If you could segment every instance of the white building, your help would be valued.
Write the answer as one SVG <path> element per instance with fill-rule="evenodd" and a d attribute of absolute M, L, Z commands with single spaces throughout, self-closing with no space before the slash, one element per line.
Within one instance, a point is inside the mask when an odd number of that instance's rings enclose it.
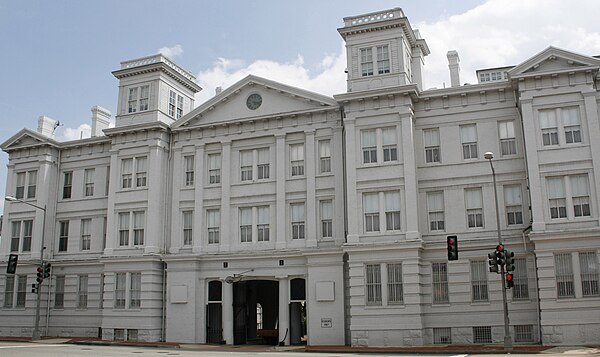
<path fill-rule="evenodd" d="M 6 194 L 24 202 L 6 202 L 0 256 L 3 273 L 10 253 L 20 255 L 17 273 L 0 278 L 0 336 L 28 336 L 32 331 L 37 295 L 30 292 L 40 258 L 42 230 L 45 235 L 45 258 L 52 263 L 52 276 L 42 284 L 42 334 L 56 336 L 97 336 L 105 339 L 239 344 L 260 342 L 315 345 L 400 346 L 460 343 L 500 343 L 504 336 L 500 276 L 488 272 L 487 256 L 498 243 L 491 165 L 482 154 L 492 150 L 496 172 L 502 241 L 516 256 L 515 285 L 508 293 L 511 333 L 516 343 L 600 344 L 599 256 L 600 252 L 600 182 L 599 59 L 551 47 L 516 66 L 478 70 L 479 84 L 461 85 L 458 52 L 448 51 L 451 88 L 424 90 L 421 75 L 429 48 L 398 7 L 391 10 L 347 18 L 339 32 L 347 44 L 348 91 L 331 98 L 250 75 L 196 108 L 193 95 L 201 90 L 192 75 L 161 54 L 125 62 L 112 74 L 120 80 L 115 128 L 108 128 L 111 114 L 101 107 L 92 107 L 92 138 L 66 142 L 53 140 L 54 120 L 40 116 L 38 131 L 23 129 L 0 146 L 9 156 Z M 460 260 L 447 261 L 446 235 L 458 235 Z"/>

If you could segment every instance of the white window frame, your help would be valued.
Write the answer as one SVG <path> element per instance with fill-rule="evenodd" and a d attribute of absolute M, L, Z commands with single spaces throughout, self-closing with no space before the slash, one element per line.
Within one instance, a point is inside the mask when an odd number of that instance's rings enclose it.
<path fill-rule="evenodd" d="M 470 124 L 468 125 L 461 125 L 460 128 L 461 142 L 462 146 L 463 158 L 465 160 L 478 159 L 478 145 L 477 128 L 476 124 Z"/>
<path fill-rule="evenodd" d="M 546 182 L 548 194 L 548 200 L 550 212 L 550 219 L 565 219 L 568 217 L 567 210 L 567 199 L 565 189 L 564 177 L 547 177 Z"/>
<path fill-rule="evenodd" d="M 77 309 L 87 309 L 88 305 L 88 277 L 87 273 L 82 275 L 78 275 L 77 284 Z"/>
<path fill-rule="evenodd" d="M 128 211 L 118 212 L 117 218 L 118 218 L 117 229 L 119 239 L 118 244 L 119 247 L 123 248 L 144 246 L 145 242 L 146 214 L 145 210 L 136 210 L 132 211 Z"/>
<path fill-rule="evenodd" d="M 579 111 L 579 107 L 575 106 L 567 107 L 561 108 L 562 120 L 565 142 L 566 145 L 575 144 L 579 144 L 582 142 L 581 123 Z"/>
<path fill-rule="evenodd" d="M 221 153 L 214 153 L 212 154 L 208 154 L 207 159 L 208 157 L 208 185 L 216 185 L 220 184 L 221 180 L 220 181 L 221 175 Z"/>
<path fill-rule="evenodd" d="M 400 197 L 399 191 L 390 191 L 384 192 L 385 208 L 386 231 L 397 231 L 401 230 Z"/>
<path fill-rule="evenodd" d="M 127 302 L 127 272 L 117 272 L 114 276 L 114 302 L 113 309 L 125 309 Z"/>
<path fill-rule="evenodd" d="M 425 156 L 425 164 L 440 163 L 441 161 L 441 148 L 439 132 L 439 128 L 433 128 L 429 129 L 424 129 L 423 132 L 424 152 Z"/>
<path fill-rule="evenodd" d="M 381 264 L 365 264 L 365 305 L 370 306 L 378 306 L 382 305 L 382 289 Z"/>
<path fill-rule="evenodd" d="M 360 63 L 361 77 L 372 76 L 374 75 L 374 60 L 373 52 L 372 48 L 362 48 L 359 50 L 360 54 Z"/>
<path fill-rule="evenodd" d="M 33 233 L 33 220 L 20 220 L 16 221 L 11 221 L 11 233 L 10 252 L 14 253 L 23 252 L 31 252 L 32 241 Z"/>
<path fill-rule="evenodd" d="M 573 269 L 572 253 L 568 252 L 569 253 L 560 253 L 554 255 L 554 260 L 556 283 L 557 298 L 560 299 L 571 298 L 575 298 L 575 285 Z"/>
<path fill-rule="evenodd" d="M 502 121 L 498 123 L 499 136 L 501 152 L 502 157 L 503 156 L 517 155 L 516 138 L 514 124 L 513 119 L 508 121 Z"/>
<path fill-rule="evenodd" d="M 465 190 L 465 205 L 467 222 L 467 228 L 471 229 L 484 228 L 483 196 L 481 188 L 469 188 Z"/>
<path fill-rule="evenodd" d="M 129 309 L 141 309 L 141 294 L 142 288 L 141 284 L 142 276 L 141 272 L 128 272 L 130 282 L 129 287 Z"/>
<path fill-rule="evenodd" d="M 184 246 L 191 246 L 193 242 L 193 210 L 187 210 L 182 212 L 182 217 L 183 237 L 182 241 Z"/>
<path fill-rule="evenodd" d="M 262 206 L 256 208 L 257 212 L 257 242 L 266 242 L 270 241 L 270 206 Z"/>
<path fill-rule="evenodd" d="M 297 144 L 289 144 L 290 162 L 290 172 L 292 177 L 300 177 L 305 175 L 305 163 L 304 156 L 305 158 L 304 149 L 304 143 Z"/>
<path fill-rule="evenodd" d="M 375 193 L 363 193 L 363 210 L 364 216 L 365 232 L 368 233 L 380 232 L 381 229 L 380 224 L 379 199 L 379 195 L 376 191 Z M 371 199 L 374 202 L 370 202 Z"/>
<path fill-rule="evenodd" d="M 448 304 L 449 302 L 448 276 L 447 263 L 445 262 L 432 262 L 432 304 Z"/>
<path fill-rule="evenodd" d="M 513 296 L 513 300 L 529 300 L 529 286 L 528 281 L 527 262 L 526 258 L 522 257 L 515 257 L 514 262 L 515 268 L 513 274 L 513 286 L 512 290 Z"/>
<path fill-rule="evenodd" d="M 598 262 L 598 255 L 596 251 L 585 251 L 583 252 L 579 252 L 580 275 L 582 290 L 582 297 L 596 297 L 600 296 L 600 291 L 599 287 L 600 283 L 600 278 L 599 274 L 600 270 L 600 266 Z"/>
<path fill-rule="evenodd" d="M 16 181 L 15 194 L 15 198 L 20 199 L 24 199 L 25 197 L 26 174 L 26 173 L 27 172 L 20 172 L 16 173 Z"/>
<path fill-rule="evenodd" d="M 386 127 L 381 129 L 382 142 L 383 162 L 394 162 L 398 161 L 398 148 L 396 127 Z"/>
<path fill-rule="evenodd" d="M 445 231 L 445 210 L 444 195 L 444 191 L 433 191 L 431 192 L 427 192 L 427 203 L 428 213 L 429 231 L 432 232 L 441 231 Z"/>
<path fill-rule="evenodd" d="M 471 296 L 473 302 L 484 302 L 489 301 L 488 284 L 488 279 L 487 275 L 488 269 L 488 263 L 484 260 L 473 260 L 470 262 L 471 274 L 471 288 L 472 292 Z"/>
<path fill-rule="evenodd" d="M 319 205 L 320 205 L 321 230 L 321 238 L 325 238 L 325 239 L 333 237 L 333 226 L 332 222 L 333 214 L 333 200 L 321 200 Z"/>
<path fill-rule="evenodd" d="M 89 251 L 91 248 L 91 227 L 92 219 L 88 218 L 84 219 L 81 219 L 80 226 L 80 234 L 81 238 L 80 243 L 81 241 L 80 250 L 83 251 Z"/>
<path fill-rule="evenodd" d="M 293 240 L 306 239 L 305 224 L 306 216 L 305 207 L 305 203 L 294 203 L 290 204 L 290 213 L 291 235 Z"/>
<path fill-rule="evenodd" d="M 184 173 L 184 184 L 186 187 L 190 187 L 194 185 L 195 165 L 195 156 L 193 155 L 186 155 L 183 157 Z"/>
<path fill-rule="evenodd" d="M 403 280 L 402 263 L 386 263 L 387 273 L 387 289 L 388 287 L 387 301 L 388 305 L 400 305 L 404 304 L 403 291 Z"/>
<path fill-rule="evenodd" d="M 386 43 L 386 45 L 381 45 L 376 47 L 377 69 L 377 74 L 386 74 L 390 73 L 390 58 L 389 47 Z"/>
<path fill-rule="evenodd" d="M 523 225 L 523 207 L 522 198 L 521 185 L 515 184 L 517 185 L 512 184 L 512 185 L 503 185 L 504 198 L 506 217 L 507 226 L 519 225 Z"/>
<path fill-rule="evenodd" d="M 15 275 L 6 275 L 5 283 L 4 288 L 5 288 L 4 293 L 4 298 L 3 307 L 6 308 L 12 308 L 14 304 L 15 296 L 14 298 L 15 292 L 15 281 L 17 280 Z"/>
<path fill-rule="evenodd" d="M 252 207 L 239 207 L 239 215 L 240 243 L 252 243 L 253 239 L 253 215 L 252 211 L 253 211 Z"/>
<path fill-rule="evenodd" d="M 59 237 L 58 252 L 67 252 L 68 250 L 68 245 L 69 227 L 70 221 L 68 220 L 63 220 L 59 221 Z"/>
<path fill-rule="evenodd" d="M 68 199 L 72 198 L 72 189 L 73 171 L 66 171 L 64 172 L 63 173 L 63 183 L 62 198 L 64 199 Z"/>
<path fill-rule="evenodd" d="M 556 109 L 540 109 L 538 112 L 539 117 L 539 121 L 542 138 L 542 147 L 553 146 L 559 146 L 558 125 Z"/>
<path fill-rule="evenodd" d="M 207 219 L 207 229 L 208 243 L 209 245 L 214 244 L 220 244 L 220 209 L 209 209 L 206 211 Z"/>
<path fill-rule="evenodd" d="M 64 309 L 65 284 L 65 275 L 55 275 L 54 278 L 55 278 L 54 289 L 55 289 L 54 294 L 54 309 Z"/>
<path fill-rule="evenodd" d="M 573 209 L 573 213 L 575 218 L 580 217 L 591 217 L 590 192 L 589 183 L 589 179 L 587 173 L 582 175 L 575 175 L 569 176 L 569 180 L 571 185 L 571 196 Z"/>
<path fill-rule="evenodd" d="M 90 197 L 94 195 L 94 182 L 95 170 L 94 168 L 84 169 L 84 196 L 86 197 Z"/>
<path fill-rule="evenodd" d="M 331 142 L 330 138 L 325 140 L 319 140 L 319 172 L 322 174 L 331 173 Z"/>
<path fill-rule="evenodd" d="M 372 164 L 377 163 L 377 133 L 376 129 L 365 129 L 361 131 L 361 140 L 362 156 L 363 164 Z"/>

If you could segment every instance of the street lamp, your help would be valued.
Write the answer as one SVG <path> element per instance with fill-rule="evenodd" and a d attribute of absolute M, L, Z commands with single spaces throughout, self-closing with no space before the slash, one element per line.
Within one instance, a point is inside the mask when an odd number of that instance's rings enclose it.
<path fill-rule="evenodd" d="M 42 207 L 22 200 L 11 196 L 6 196 L 4 200 L 11 202 L 19 202 L 33 207 L 39 209 L 43 211 L 43 221 L 41 238 L 40 257 L 40 267 L 44 267 L 44 261 L 43 256 L 45 247 L 44 246 L 45 229 L 46 215 L 46 204 Z M 37 300 L 36 307 L 35 320 L 34 327 L 32 335 L 32 340 L 39 340 L 40 338 L 39 324 L 40 320 L 41 300 L 41 286 L 42 282 L 37 282 Z"/>
<path fill-rule="evenodd" d="M 502 293 L 503 301 L 504 323 L 504 350 L 512 350 L 512 342 L 510 334 L 509 325 L 508 309 L 506 289 L 505 284 L 505 272 L 504 265 L 500 264 L 501 273 Z M 484 154 L 484 158 L 489 161 L 492 173 L 493 182 L 496 213 L 497 232 L 498 244 L 502 244 L 501 238 L 500 221 L 498 198 L 496 179 L 495 170 L 493 165 L 492 160 L 494 156 L 493 152 L 487 152 Z"/>

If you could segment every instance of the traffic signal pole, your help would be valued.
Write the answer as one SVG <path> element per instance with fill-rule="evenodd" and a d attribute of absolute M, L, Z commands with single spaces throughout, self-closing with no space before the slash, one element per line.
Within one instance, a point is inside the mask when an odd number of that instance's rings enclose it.
<path fill-rule="evenodd" d="M 37 297 L 35 317 L 34 328 L 32 335 L 32 340 L 39 340 L 40 338 L 39 324 L 40 320 L 41 298 L 42 293 L 41 288 L 43 280 L 37 283 Z M 44 268 L 44 251 L 45 249 L 44 244 L 44 240 L 46 217 L 46 207 L 45 204 L 43 208 L 39 207 L 43 210 L 43 220 L 41 241 L 40 256 L 40 267 Z"/>
<path fill-rule="evenodd" d="M 505 269 L 503 263 L 500 266 L 501 277 L 503 305 L 504 325 L 504 349 L 508 351 L 512 350 L 512 341 L 510 333 L 509 324 L 508 307 L 506 290 L 505 279 Z M 497 189 L 495 171 L 492 163 L 493 153 L 486 153 L 485 157 L 489 160 L 492 172 L 494 191 L 496 214 L 497 232 L 498 244 L 502 246 L 501 237 L 499 207 Z M 492 154 L 491 157 L 488 158 L 488 154 Z"/>

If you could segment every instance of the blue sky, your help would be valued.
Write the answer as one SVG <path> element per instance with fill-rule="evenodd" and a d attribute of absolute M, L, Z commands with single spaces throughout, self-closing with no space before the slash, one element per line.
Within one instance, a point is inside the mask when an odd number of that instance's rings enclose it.
<path fill-rule="evenodd" d="M 343 17 L 398 7 L 402 8 L 414 28 L 418 28 L 430 46 L 432 54 L 426 58 L 425 87 L 440 87 L 448 82 L 446 51 L 456 48 L 461 58 L 462 82 L 475 82 L 474 71 L 478 68 L 517 64 L 550 45 L 589 55 L 600 55 L 600 28 L 591 13 L 597 13 L 598 5 L 595 0 L 568 1 L 534 0 L 511 1 L 495 0 L 386 1 L 328 0 L 289 1 L 277 0 L 248 1 L 134 0 L 58 0 L 52 1 L 0 0 L 0 63 L 2 70 L 0 92 L 0 143 L 5 141 L 24 127 L 35 129 L 39 115 L 46 115 L 64 124 L 56 130 L 57 139 L 66 140 L 88 135 L 92 106 L 100 105 L 115 113 L 118 81 L 110 74 L 123 61 L 162 52 L 167 54 L 180 65 L 195 74 L 204 90 L 197 98 L 196 105 L 213 96 L 216 85 L 226 87 L 250 73 L 329 95 L 345 91 L 343 40 L 335 30 L 342 25 Z M 2 152 L 0 156 L 0 189 L 5 187 L 8 155 Z M 3 199 L 0 203 L 0 214 L 4 203 Z"/>

